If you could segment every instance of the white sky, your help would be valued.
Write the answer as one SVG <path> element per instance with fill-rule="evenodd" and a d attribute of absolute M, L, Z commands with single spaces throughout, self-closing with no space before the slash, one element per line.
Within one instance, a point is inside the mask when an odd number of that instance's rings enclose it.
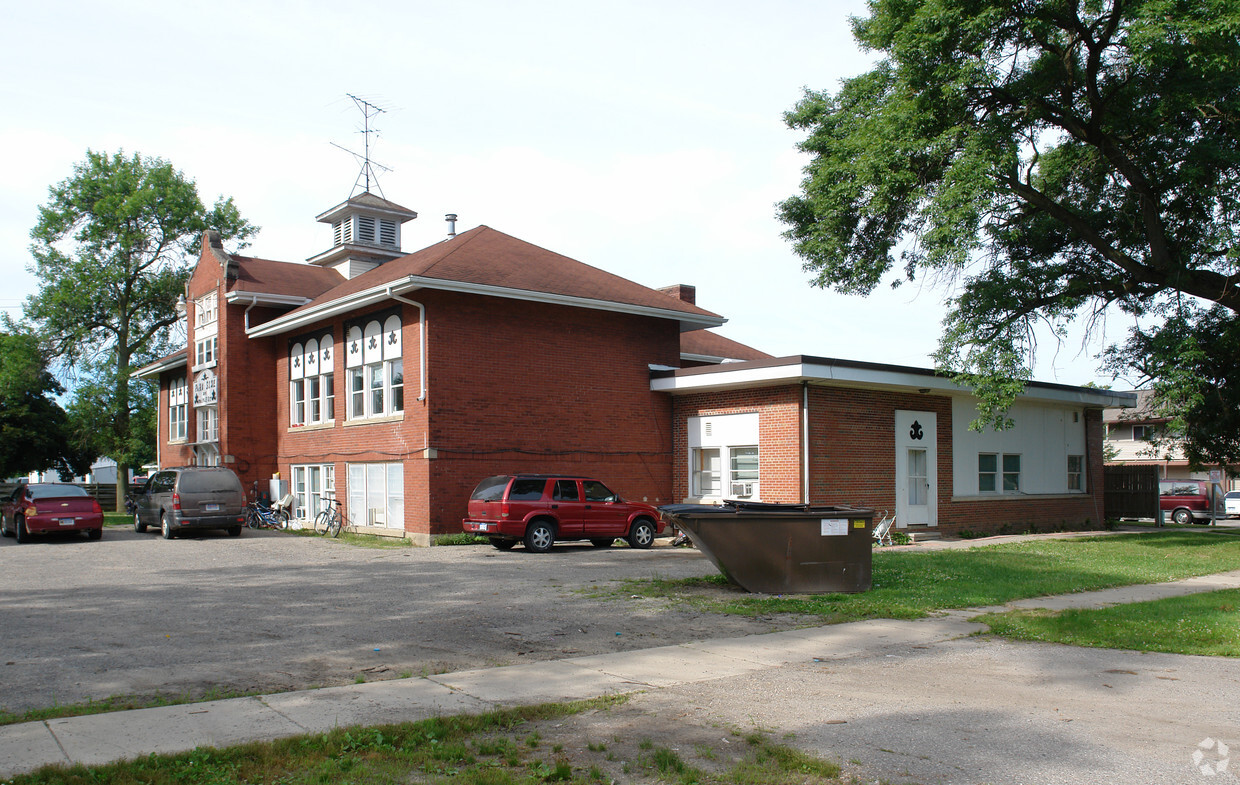
<path fill-rule="evenodd" d="M 348 197 L 360 166 L 331 142 L 361 151 L 361 116 L 347 92 L 383 106 L 371 157 L 392 170 L 378 180 L 384 196 L 421 214 L 403 229 L 403 248 L 411 252 L 445 237 L 444 213 L 458 213 L 458 232 L 483 224 L 651 287 L 695 284 L 699 305 L 730 319 L 717 332 L 775 355 L 806 354 L 928 367 L 941 327 L 943 290 L 908 285 L 859 299 L 812 288 L 775 217 L 775 203 L 796 192 L 804 163 L 782 118 L 806 87 L 835 90 L 840 80 L 866 70 L 871 60 L 852 40 L 846 17 L 865 12 L 860 1 L 662 2 L 486 2 L 482 0 L 324 3 L 221 0 L 209 3 L 44 0 L 8 4 L 0 31 L 2 173 L 0 177 L 0 307 L 14 316 L 36 282 L 29 272 L 29 234 L 50 186 L 67 178 L 88 149 L 164 157 L 196 182 L 205 204 L 225 194 L 262 230 L 245 254 L 299 262 L 330 247 L 330 228 L 313 217 Z M 1097 341 L 1082 352 L 1079 337 L 1059 349 L 1044 341 L 1035 378 L 1069 384 L 1109 380 L 1095 375 Z"/>

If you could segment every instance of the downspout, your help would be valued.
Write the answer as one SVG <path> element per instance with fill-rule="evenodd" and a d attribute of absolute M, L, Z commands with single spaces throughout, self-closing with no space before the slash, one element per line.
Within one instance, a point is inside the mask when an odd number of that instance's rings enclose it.
<path fill-rule="evenodd" d="M 802 503 L 808 505 L 810 501 L 810 467 L 809 444 L 809 418 L 808 381 L 802 381 L 802 401 L 801 410 L 802 432 L 801 456 L 802 472 Z"/>
<path fill-rule="evenodd" d="M 248 334 L 250 329 L 249 315 L 251 310 L 257 305 L 257 295 L 251 296 L 251 302 L 244 312 L 243 316 L 244 318 L 244 328 L 246 333 Z"/>
<path fill-rule="evenodd" d="M 396 294 L 392 290 L 392 285 L 388 285 L 385 290 L 388 297 L 397 301 L 417 307 L 419 311 L 419 342 L 420 356 L 419 360 L 420 376 L 420 386 L 421 392 L 417 400 L 424 401 L 427 395 L 426 374 L 426 361 L 425 306 L 419 302 L 408 299 Z"/>

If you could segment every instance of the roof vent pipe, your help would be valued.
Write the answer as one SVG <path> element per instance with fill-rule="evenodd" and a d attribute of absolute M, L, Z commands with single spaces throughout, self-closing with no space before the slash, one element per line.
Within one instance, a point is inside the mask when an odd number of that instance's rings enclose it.
<path fill-rule="evenodd" d="M 451 238 L 456 236 L 455 224 L 457 220 L 457 214 L 446 214 L 445 220 L 449 225 L 448 237 Z"/>

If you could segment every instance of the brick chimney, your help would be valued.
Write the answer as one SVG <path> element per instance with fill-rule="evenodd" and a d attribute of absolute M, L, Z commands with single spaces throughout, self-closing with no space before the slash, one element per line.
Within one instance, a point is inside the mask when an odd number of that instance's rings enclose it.
<path fill-rule="evenodd" d="M 658 290 L 690 304 L 696 305 L 696 289 L 693 285 L 678 284 L 660 288 Z"/>

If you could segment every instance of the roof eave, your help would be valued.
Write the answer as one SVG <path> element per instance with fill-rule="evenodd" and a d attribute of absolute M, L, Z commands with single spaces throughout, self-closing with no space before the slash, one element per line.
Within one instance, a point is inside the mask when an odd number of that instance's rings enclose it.
<path fill-rule="evenodd" d="M 930 369 L 801 356 L 727 364 L 723 367 L 687 369 L 674 372 L 660 372 L 652 375 L 651 390 L 680 394 L 803 382 L 863 387 L 896 388 L 928 393 L 964 395 L 972 392 L 956 384 L 950 377 Z M 1039 400 L 1097 408 L 1135 406 L 1136 394 L 1131 393 L 1037 382 L 1030 382 L 1020 397 L 1026 400 Z"/>
<path fill-rule="evenodd" d="M 225 297 L 227 303 L 233 303 L 298 307 L 312 301 L 308 297 L 297 295 L 283 295 L 242 290 L 234 290 L 227 293 Z"/>
<path fill-rule="evenodd" d="M 406 277 L 369 288 L 305 311 L 272 320 L 248 331 L 249 337 L 263 337 L 292 331 L 333 316 L 388 299 L 393 294 L 401 294 L 420 289 L 428 289 L 480 295 L 630 314 L 679 321 L 681 332 L 708 327 L 718 327 L 727 320 L 716 315 L 692 314 L 674 310 L 586 298 L 410 275 Z"/>
<path fill-rule="evenodd" d="M 177 357 L 171 357 L 155 362 L 131 372 L 131 378 L 149 380 L 151 379 L 158 380 L 159 375 L 167 371 L 186 366 L 188 361 L 188 353 L 186 352 Z"/>

